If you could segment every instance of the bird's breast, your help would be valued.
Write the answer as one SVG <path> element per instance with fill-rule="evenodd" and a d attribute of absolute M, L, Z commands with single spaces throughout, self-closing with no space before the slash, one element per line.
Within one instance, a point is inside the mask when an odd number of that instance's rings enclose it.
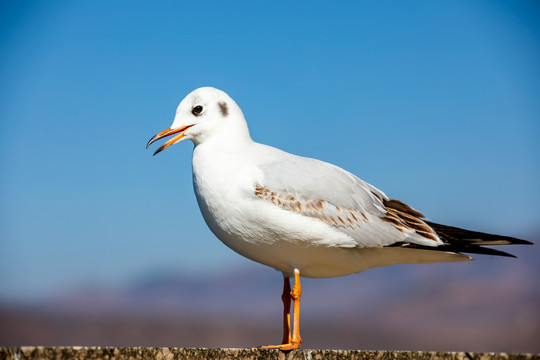
<path fill-rule="evenodd" d="M 229 241 L 238 241 L 239 236 L 238 231 L 247 224 L 243 220 L 250 204 L 249 199 L 253 186 L 252 168 L 244 162 L 238 161 L 237 154 L 213 151 L 211 156 L 207 155 L 208 151 L 195 147 L 193 158 L 193 185 L 200 210 L 208 226 L 217 237 L 228 245 Z"/>

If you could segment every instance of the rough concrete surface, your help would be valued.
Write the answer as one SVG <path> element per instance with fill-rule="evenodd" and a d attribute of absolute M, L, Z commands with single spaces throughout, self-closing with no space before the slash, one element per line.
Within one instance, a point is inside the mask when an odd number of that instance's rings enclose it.
<path fill-rule="evenodd" d="M 248 360 L 263 359 L 292 360 L 313 360 L 326 359 L 339 360 L 344 359 L 363 360 L 367 359 L 384 360 L 406 360 L 410 359 L 429 360 L 519 360 L 540 359 L 540 355 L 536 354 L 477 353 L 453 352 L 418 352 L 384 351 L 336 350 L 303 350 L 291 351 L 286 353 L 276 350 L 242 349 L 215 349 L 193 348 L 140 348 L 88 347 L 40 347 L 29 346 L 25 347 L 0 347 L 0 360 L 35 360 L 39 359 L 48 360 L 55 360 L 74 359 L 78 360 L 89 359 L 124 360 L 150 359 L 163 360 L 200 359 L 244 359 Z"/>

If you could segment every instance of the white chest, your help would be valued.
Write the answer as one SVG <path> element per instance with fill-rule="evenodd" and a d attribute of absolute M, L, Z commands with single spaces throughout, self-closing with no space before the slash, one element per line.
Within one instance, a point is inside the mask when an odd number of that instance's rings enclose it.
<path fill-rule="evenodd" d="M 236 149 L 218 151 L 205 144 L 196 147 L 193 156 L 193 181 L 194 189 L 201 212 L 206 222 L 215 235 L 228 245 L 230 241 L 236 240 L 240 236 L 239 229 L 246 227 L 245 214 L 249 212 L 250 203 L 252 198 L 256 180 L 256 167 L 250 166 L 249 157 L 243 152 Z"/>

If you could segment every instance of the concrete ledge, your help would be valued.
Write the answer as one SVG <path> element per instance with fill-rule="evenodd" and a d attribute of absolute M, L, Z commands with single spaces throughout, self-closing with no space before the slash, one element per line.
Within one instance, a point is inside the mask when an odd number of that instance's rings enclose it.
<path fill-rule="evenodd" d="M 55 360 L 74 359 L 78 360 L 89 359 L 124 360 L 148 359 L 165 360 L 196 359 L 244 359 L 248 360 L 263 359 L 292 360 L 314 360 L 325 359 L 340 360 L 344 359 L 363 360 L 371 359 L 380 360 L 407 360 L 411 359 L 428 360 L 531 360 L 540 360 L 540 355 L 536 354 L 477 353 L 453 352 L 421 352 L 387 351 L 332 350 L 300 350 L 284 353 L 277 350 L 239 349 L 167 348 L 125 348 L 103 347 L 29 347 L 0 347 L 0 359 L 13 360 L 35 360 L 39 359 L 48 360 Z"/>

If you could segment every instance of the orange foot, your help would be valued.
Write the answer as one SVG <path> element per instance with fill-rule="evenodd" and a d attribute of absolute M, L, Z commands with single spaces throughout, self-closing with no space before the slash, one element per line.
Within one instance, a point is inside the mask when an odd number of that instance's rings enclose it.
<path fill-rule="evenodd" d="M 301 344 L 300 342 L 291 342 L 287 343 L 279 345 L 270 345 L 258 347 L 261 349 L 277 349 L 283 351 L 288 351 L 298 349 L 300 348 Z"/>

